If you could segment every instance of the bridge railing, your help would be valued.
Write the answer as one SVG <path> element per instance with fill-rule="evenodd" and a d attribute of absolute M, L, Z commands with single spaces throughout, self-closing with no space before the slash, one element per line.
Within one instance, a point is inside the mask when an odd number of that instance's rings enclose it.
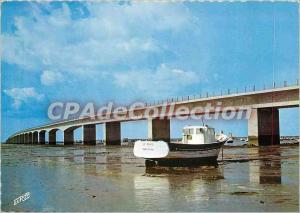
<path fill-rule="evenodd" d="M 146 106 L 155 106 L 160 105 L 164 103 L 171 103 L 184 101 L 195 100 L 210 98 L 221 96 L 232 95 L 250 92 L 257 92 L 271 89 L 275 89 L 282 88 L 290 86 L 299 86 L 299 79 L 297 79 L 295 83 L 289 85 L 287 81 L 279 82 L 281 83 L 274 82 L 270 85 L 264 84 L 259 86 L 257 85 L 245 86 L 242 90 L 241 88 L 231 89 L 227 89 L 226 91 L 222 90 L 219 92 L 210 92 L 212 93 L 207 92 L 201 93 L 197 95 L 190 95 L 186 96 L 176 97 L 160 100 L 158 100 L 150 102 L 145 102 Z"/>

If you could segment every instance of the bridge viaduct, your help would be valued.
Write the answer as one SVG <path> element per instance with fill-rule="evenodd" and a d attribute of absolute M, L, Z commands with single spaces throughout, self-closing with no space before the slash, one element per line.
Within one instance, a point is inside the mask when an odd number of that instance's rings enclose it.
<path fill-rule="evenodd" d="M 279 116 L 279 108 L 299 107 L 299 84 L 292 86 L 285 86 L 281 88 L 274 88 L 257 91 L 256 90 L 233 94 L 228 93 L 224 95 L 182 100 L 170 100 L 167 104 L 167 110 L 170 110 L 170 106 L 174 104 L 175 110 L 168 116 L 173 117 L 177 108 L 184 106 L 190 109 L 197 107 L 204 107 L 208 104 L 214 106 L 218 103 L 221 103 L 220 111 L 228 107 L 243 109 L 251 109 L 251 114 L 248 120 L 248 135 L 249 143 L 256 145 L 275 145 L 280 143 Z M 83 126 L 82 139 L 85 145 L 96 145 L 96 124 L 104 124 L 104 141 L 106 145 L 121 145 L 121 122 L 136 120 L 136 118 L 131 117 L 129 112 L 120 112 L 124 117 L 116 119 L 110 117 L 107 119 L 99 119 L 87 118 L 62 121 L 28 129 L 18 132 L 8 138 L 6 143 L 27 144 L 46 144 L 46 132 L 48 132 L 48 144 L 53 145 L 57 144 L 56 137 L 57 130 L 63 131 L 63 139 L 64 145 L 70 145 L 74 144 L 74 130 Z M 145 117 L 144 114 L 145 110 L 151 110 L 155 108 L 159 111 L 159 115 L 162 115 L 163 103 L 134 109 L 133 115 L 140 116 L 140 120 L 148 119 L 148 139 L 155 140 L 161 140 L 170 141 L 170 120 L 166 117 Z M 180 112 L 181 116 L 186 112 Z M 209 113 L 216 113 L 214 110 Z"/>

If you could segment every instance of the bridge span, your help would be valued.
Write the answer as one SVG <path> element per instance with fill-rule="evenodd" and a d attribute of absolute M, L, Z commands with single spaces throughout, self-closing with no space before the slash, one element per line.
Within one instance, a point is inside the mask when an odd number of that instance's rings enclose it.
<path fill-rule="evenodd" d="M 228 91 L 227 94 L 210 97 L 195 98 L 191 99 L 189 97 L 185 100 L 172 99 L 165 103 L 150 105 L 144 107 L 136 108 L 132 111 L 120 112 L 123 116 L 117 119 L 110 116 L 105 119 L 97 119 L 89 117 L 80 119 L 66 120 L 27 129 L 18 132 L 8 138 L 6 143 L 27 144 L 47 144 L 54 145 L 57 143 L 56 138 L 56 132 L 59 130 L 63 131 L 63 141 L 64 145 L 70 145 L 74 144 L 74 131 L 78 128 L 82 127 L 82 139 L 85 145 L 96 145 L 96 124 L 104 124 L 104 141 L 106 145 L 121 145 L 121 123 L 134 120 L 148 120 L 148 139 L 155 140 L 161 140 L 170 141 L 170 126 L 171 118 L 178 114 L 178 108 L 183 107 L 190 109 L 197 107 L 204 107 L 208 105 L 215 106 L 221 103 L 218 112 L 226 111 L 230 108 L 233 110 L 237 109 L 241 110 L 251 109 L 251 114 L 248 119 L 248 135 L 249 143 L 256 145 L 275 145 L 280 143 L 279 114 L 279 108 L 299 107 L 299 84 L 296 85 L 292 86 L 285 86 L 281 88 L 274 88 L 255 91 L 255 88 L 251 91 L 233 94 Z M 144 115 L 146 110 L 150 111 L 156 109 L 159 111 L 158 116 L 154 117 L 153 116 L 145 117 Z M 179 114 L 189 116 L 188 112 L 179 110 Z M 168 113 L 162 111 L 165 105 Z M 208 113 L 214 114 L 218 111 L 213 110 Z M 46 131 L 48 134 L 48 139 L 46 139 Z M 202 111 L 197 114 L 203 114 Z"/>

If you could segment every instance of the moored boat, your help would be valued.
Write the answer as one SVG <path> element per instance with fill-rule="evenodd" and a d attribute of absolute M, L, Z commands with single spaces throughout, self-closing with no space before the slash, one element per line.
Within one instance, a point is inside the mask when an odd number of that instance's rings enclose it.
<path fill-rule="evenodd" d="M 222 133 L 216 138 L 215 132 L 214 128 L 206 126 L 187 126 L 183 128 L 182 141 L 176 142 L 154 141 L 136 141 L 134 147 L 134 155 L 137 157 L 143 157 L 146 161 L 146 166 L 153 166 L 158 165 L 165 166 L 190 166 L 194 165 L 216 163 L 219 153 L 222 147 L 228 138 L 227 136 Z"/>
<path fill-rule="evenodd" d="M 226 144 L 233 143 L 234 141 L 232 137 L 230 137 L 226 140 Z"/>

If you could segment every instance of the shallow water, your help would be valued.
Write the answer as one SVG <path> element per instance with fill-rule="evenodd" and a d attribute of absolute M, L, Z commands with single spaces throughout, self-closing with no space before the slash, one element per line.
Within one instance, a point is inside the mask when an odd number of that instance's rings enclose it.
<path fill-rule="evenodd" d="M 299 211 L 299 151 L 298 146 L 265 147 L 257 148 L 237 147 L 225 148 L 222 162 L 220 153 L 218 166 L 204 166 L 197 168 L 157 168 L 149 170 L 144 167 L 144 160 L 135 158 L 132 153 L 132 147 L 125 146 L 119 147 L 91 146 L 92 147 L 78 145 L 70 147 L 30 145 L 1 145 L 2 151 L 2 211 L 9 211 Z M 14 206 L 12 200 L 29 191 L 31 195 L 29 199 Z"/>

